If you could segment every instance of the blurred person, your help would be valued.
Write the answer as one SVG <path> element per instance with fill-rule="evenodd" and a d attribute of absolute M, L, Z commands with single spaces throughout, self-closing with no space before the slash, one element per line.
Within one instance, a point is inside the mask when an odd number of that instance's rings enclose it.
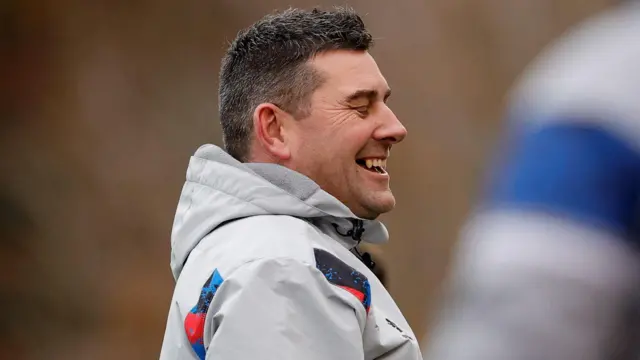
<path fill-rule="evenodd" d="M 223 132 L 225 151 L 211 144 L 200 147 L 190 161 L 173 226 L 171 266 L 176 283 L 160 357 L 164 359 L 408 359 L 421 359 L 419 344 L 395 302 L 368 266 L 372 261 L 361 257 L 357 247 L 360 242 L 381 243 L 388 239 L 387 229 L 375 219 L 395 206 L 386 166 L 391 147 L 404 139 L 407 131 L 386 104 L 391 91 L 369 51 L 373 39 L 359 16 L 352 9 L 338 8 L 331 11 L 291 9 L 267 16 L 238 34 L 224 57 L 220 75 L 219 114 Z"/>
<path fill-rule="evenodd" d="M 536 359 L 561 360 L 639 359 L 640 347 L 640 262 L 638 225 L 640 221 L 640 67 L 640 2 L 627 2 L 587 20 L 571 30 L 542 53 L 526 72 L 511 94 L 506 138 L 491 174 L 483 201 L 463 232 L 446 295 L 447 303 L 438 317 L 423 348 L 426 359 L 437 360 L 513 360 Z"/>

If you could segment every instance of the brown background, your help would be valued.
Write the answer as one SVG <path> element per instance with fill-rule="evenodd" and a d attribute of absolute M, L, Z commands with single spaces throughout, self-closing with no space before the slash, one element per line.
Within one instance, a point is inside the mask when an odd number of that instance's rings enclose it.
<path fill-rule="evenodd" d="M 221 54 L 238 30 L 270 11 L 292 3 L 278 0 L 254 1 L 105 1 L 3 0 L 0 5 L 0 67 L 2 110 L 0 121 L 0 246 L 2 318 L 0 322 L 0 357 L 10 359 L 152 359 L 158 356 L 173 284 L 168 265 L 170 227 L 189 155 L 203 142 L 221 143 L 217 114 L 217 75 Z M 478 175 L 498 131 L 504 95 L 520 71 L 545 43 L 579 20 L 610 4 L 612 0 L 398 0 L 355 0 L 349 3 L 361 12 L 378 42 L 373 53 L 395 92 L 390 104 L 409 129 L 409 137 L 394 153 L 389 163 L 399 207 L 384 218 L 393 238 L 382 249 L 391 291 L 418 335 L 425 333 L 438 286 L 446 270 L 450 249 L 474 195 Z M 330 1 L 293 1 L 294 5 L 304 7 Z"/>

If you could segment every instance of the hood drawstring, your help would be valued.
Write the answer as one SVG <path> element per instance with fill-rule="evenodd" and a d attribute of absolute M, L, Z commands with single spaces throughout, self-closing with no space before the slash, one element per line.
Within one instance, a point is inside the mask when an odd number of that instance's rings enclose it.
<path fill-rule="evenodd" d="M 335 229 L 338 234 L 344 237 L 350 237 L 358 242 L 359 245 L 362 235 L 365 231 L 364 224 L 363 220 L 357 219 L 349 219 L 352 223 L 353 227 L 345 233 L 340 233 L 338 224 L 332 222 L 332 225 Z"/>
<path fill-rule="evenodd" d="M 353 250 L 354 254 L 372 271 L 373 271 L 376 265 L 376 264 L 372 259 L 371 255 L 368 252 L 360 253 L 358 249 L 358 246 L 357 246 L 353 248 Z"/>
<path fill-rule="evenodd" d="M 372 272 L 375 267 L 375 263 L 372 259 L 371 255 L 367 252 L 361 253 L 359 252 L 358 247 L 362 240 L 362 236 L 365 230 L 364 225 L 364 221 L 360 219 L 349 219 L 352 223 L 353 227 L 345 233 L 341 233 L 339 230 L 339 226 L 335 223 L 332 224 L 338 234 L 344 237 L 350 237 L 358 243 L 353 247 L 352 251 L 360 261 L 362 261 Z"/>

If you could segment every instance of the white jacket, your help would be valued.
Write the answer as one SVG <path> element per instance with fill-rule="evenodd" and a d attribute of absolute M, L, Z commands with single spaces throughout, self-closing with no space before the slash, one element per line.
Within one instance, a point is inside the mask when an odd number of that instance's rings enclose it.
<path fill-rule="evenodd" d="M 376 243 L 385 242 L 389 236 L 381 222 L 358 219 L 344 204 L 322 190 L 307 177 L 281 166 L 270 164 L 240 163 L 214 145 L 205 145 L 191 158 L 184 187 L 179 202 L 173 228 L 171 266 L 176 283 L 160 357 L 164 359 L 201 359 L 234 360 L 254 359 L 295 360 L 422 359 L 415 336 L 392 298 L 374 274 L 350 251 L 360 240 Z"/>

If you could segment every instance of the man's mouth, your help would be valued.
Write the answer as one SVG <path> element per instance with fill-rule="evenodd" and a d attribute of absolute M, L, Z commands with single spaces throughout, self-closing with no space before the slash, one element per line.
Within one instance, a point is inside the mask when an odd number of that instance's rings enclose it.
<path fill-rule="evenodd" d="M 363 158 L 361 159 L 357 159 L 356 162 L 359 166 L 369 171 L 374 172 L 381 174 L 387 174 L 386 170 L 386 166 L 387 160 L 382 158 Z"/>

